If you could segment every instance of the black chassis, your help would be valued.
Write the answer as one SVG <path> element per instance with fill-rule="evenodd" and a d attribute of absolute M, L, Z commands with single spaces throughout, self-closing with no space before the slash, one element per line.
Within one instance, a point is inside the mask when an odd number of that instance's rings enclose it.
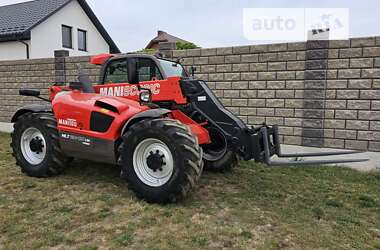
<path fill-rule="evenodd" d="M 259 162 L 264 161 L 264 151 L 261 135 L 257 130 L 249 127 L 239 118 L 226 109 L 204 81 L 193 80 L 189 79 L 183 79 L 180 83 L 183 94 L 189 99 L 189 105 L 185 112 L 192 113 L 195 111 L 199 114 L 212 126 L 223 132 L 226 139 L 229 149 L 237 153 L 245 160 L 249 160 L 253 159 Z M 270 157 L 275 153 L 274 147 L 270 146 Z M 274 132 L 270 129 L 271 135 Z"/>

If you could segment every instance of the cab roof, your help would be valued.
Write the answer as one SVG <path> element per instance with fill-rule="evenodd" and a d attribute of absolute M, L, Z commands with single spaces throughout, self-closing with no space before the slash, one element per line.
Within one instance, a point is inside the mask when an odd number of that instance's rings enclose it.
<path fill-rule="evenodd" d="M 90 58 L 90 63 L 96 65 L 102 65 L 110 59 L 114 59 L 133 58 L 148 58 L 154 60 L 161 59 L 169 61 L 172 61 L 164 58 L 160 58 L 159 56 L 153 55 L 144 54 L 134 53 L 129 53 L 127 54 L 102 54 L 94 56 Z"/>

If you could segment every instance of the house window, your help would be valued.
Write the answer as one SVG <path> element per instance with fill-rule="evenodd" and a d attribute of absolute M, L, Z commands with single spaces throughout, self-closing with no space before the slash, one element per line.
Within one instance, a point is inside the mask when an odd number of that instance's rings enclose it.
<path fill-rule="evenodd" d="M 64 48 L 68 48 L 72 49 L 73 48 L 72 39 L 72 27 L 66 26 L 67 25 L 62 25 L 62 45 Z"/>
<path fill-rule="evenodd" d="M 87 31 L 79 29 L 78 30 L 78 50 L 83 51 L 87 51 Z"/>

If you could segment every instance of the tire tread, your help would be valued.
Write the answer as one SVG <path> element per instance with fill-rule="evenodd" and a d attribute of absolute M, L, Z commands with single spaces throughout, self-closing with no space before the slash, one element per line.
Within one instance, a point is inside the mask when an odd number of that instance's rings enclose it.
<path fill-rule="evenodd" d="M 164 118 L 144 120 L 137 123 L 130 127 L 128 131 L 122 136 L 123 140 L 118 149 L 119 157 L 118 161 L 122 166 L 122 172 L 127 172 L 131 159 L 124 159 L 123 155 L 129 142 L 136 132 L 148 129 L 162 128 L 169 137 L 173 138 L 177 145 L 183 145 L 177 147 L 178 149 L 184 157 L 183 161 L 184 167 L 183 177 L 178 187 L 169 188 L 171 191 L 159 197 L 151 195 L 142 191 L 137 181 L 129 178 L 128 175 L 121 174 L 126 177 L 128 183 L 128 187 L 136 193 L 137 197 L 147 200 L 149 202 L 168 203 L 172 203 L 185 198 L 189 195 L 190 191 L 195 187 L 202 173 L 203 168 L 202 153 L 195 137 L 187 126 L 181 123 L 176 120 Z"/>
<path fill-rule="evenodd" d="M 16 160 L 16 164 L 20 167 L 22 172 L 30 176 L 35 177 L 48 177 L 55 176 L 62 173 L 64 171 L 66 163 L 70 160 L 63 153 L 60 147 L 59 140 L 59 136 L 58 132 L 56 119 L 52 113 L 26 113 L 19 117 L 14 125 L 14 131 L 21 130 L 25 125 L 34 122 L 40 123 L 45 129 L 50 139 L 52 151 L 50 152 L 52 153 L 51 157 L 47 156 L 47 167 L 42 169 L 37 172 L 28 170 L 28 167 L 21 163 L 20 158 L 22 157 L 22 153 L 17 151 L 19 150 L 15 142 L 17 139 L 15 135 L 18 133 L 14 132 L 11 135 L 12 140 L 11 144 L 10 144 L 13 150 L 12 153 Z"/>

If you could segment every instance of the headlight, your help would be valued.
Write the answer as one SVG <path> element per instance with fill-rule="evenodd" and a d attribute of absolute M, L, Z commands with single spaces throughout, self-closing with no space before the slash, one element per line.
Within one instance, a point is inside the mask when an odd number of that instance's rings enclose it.
<path fill-rule="evenodd" d="M 150 90 L 141 90 L 139 96 L 140 102 L 145 103 L 150 103 L 152 100 L 152 95 Z"/>

